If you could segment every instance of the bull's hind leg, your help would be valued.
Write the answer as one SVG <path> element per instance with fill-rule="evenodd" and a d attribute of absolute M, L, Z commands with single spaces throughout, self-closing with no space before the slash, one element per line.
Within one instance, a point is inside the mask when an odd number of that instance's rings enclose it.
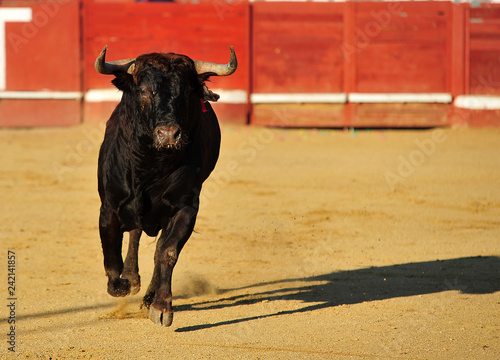
<path fill-rule="evenodd" d="M 155 264 L 153 277 L 143 301 L 145 305 L 149 308 L 150 315 L 150 319 L 157 324 L 164 326 L 170 326 L 173 319 L 172 294 L 171 289 L 172 273 L 181 250 L 193 231 L 197 212 L 197 209 L 190 207 L 185 207 L 176 213 L 170 221 L 169 226 L 163 230 L 157 244 L 155 255 Z"/>
<path fill-rule="evenodd" d="M 107 290 L 109 294 L 116 297 L 129 295 L 131 286 L 129 280 L 120 278 L 124 267 L 122 255 L 121 253 L 122 249 L 123 234 L 118 217 L 114 212 L 101 208 L 99 223 L 100 235 L 104 258 L 104 265 L 106 273 L 108 277 L 108 288 Z"/>
<path fill-rule="evenodd" d="M 122 274 L 122 279 L 128 279 L 131 285 L 131 295 L 138 293 L 140 289 L 140 280 L 138 264 L 138 254 L 139 242 L 142 231 L 140 229 L 136 229 L 129 232 L 129 243 L 127 255 L 125 260 L 124 267 Z"/>

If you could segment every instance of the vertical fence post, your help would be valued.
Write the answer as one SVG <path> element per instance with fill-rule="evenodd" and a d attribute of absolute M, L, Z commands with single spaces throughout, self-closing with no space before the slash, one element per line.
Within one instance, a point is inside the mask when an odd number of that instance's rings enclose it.
<path fill-rule="evenodd" d="M 345 3 L 344 18 L 344 37 L 343 41 L 344 55 L 344 93 L 348 94 L 356 91 L 356 76 L 357 50 L 355 40 L 356 14 L 356 6 L 355 2 L 349 1 Z M 344 125 L 349 126 L 353 121 L 354 114 L 355 110 L 352 104 L 347 101 L 344 112 L 345 116 Z"/>

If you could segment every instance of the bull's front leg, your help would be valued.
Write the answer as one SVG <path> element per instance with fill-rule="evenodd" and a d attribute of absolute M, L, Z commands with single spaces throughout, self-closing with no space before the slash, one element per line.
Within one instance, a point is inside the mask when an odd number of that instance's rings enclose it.
<path fill-rule="evenodd" d="M 143 301 L 144 305 L 149 308 L 150 319 L 157 324 L 164 326 L 170 326 L 173 319 L 172 294 L 171 290 L 172 272 L 181 251 L 191 234 L 194 228 L 197 213 L 197 209 L 193 207 L 187 206 L 177 212 L 171 219 L 167 228 L 163 230 L 157 244 L 154 261 L 155 263 L 153 276 Z"/>
<path fill-rule="evenodd" d="M 139 242 L 142 231 L 139 229 L 135 229 L 129 232 L 129 243 L 127 255 L 125 259 L 124 268 L 121 277 L 130 281 L 131 287 L 131 294 L 133 295 L 139 292 L 141 283 L 140 282 L 139 270 L 138 265 L 138 256 Z"/>
<path fill-rule="evenodd" d="M 104 265 L 106 273 L 108 277 L 108 286 L 107 290 L 109 294 L 116 297 L 129 295 L 131 286 L 129 280 L 120 278 L 124 267 L 123 259 L 121 254 L 122 250 L 123 234 L 118 217 L 113 211 L 102 207 L 100 214 L 99 225 L 100 235 L 104 258 Z"/>

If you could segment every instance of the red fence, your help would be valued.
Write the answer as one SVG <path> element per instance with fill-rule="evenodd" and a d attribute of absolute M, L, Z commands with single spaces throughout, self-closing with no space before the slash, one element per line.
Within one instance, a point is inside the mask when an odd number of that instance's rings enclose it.
<path fill-rule="evenodd" d="M 75 1 L 45 2 L 34 1 L 18 1 L 0 5 L 0 126 L 70 125 L 81 122 L 81 91 L 80 50 L 79 3 Z M 15 6 L 4 6 L 11 4 Z"/>
<path fill-rule="evenodd" d="M 234 45 L 239 61 L 238 71 L 228 78 L 213 78 L 210 87 L 222 95 L 214 107 L 221 121 L 281 126 L 390 127 L 438 126 L 458 123 L 473 126 L 500 125 L 500 6 L 475 2 L 474 6 L 452 2 L 389 2 L 385 1 L 309 2 L 222 1 L 136 2 L 132 0 L 60 0 L 50 1 L 27 0 L 0 3 L 0 126 L 70 125 L 85 121 L 104 122 L 120 98 L 120 93 L 110 85 L 111 78 L 96 73 L 93 67 L 94 59 L 105 44 L 109 45 L 108 60 L 127 58 L 154 51 L 169 51 L 187 54 L 193 58 L 226 63 L 228 56 L 228 45 Z"/>
<path fill-rule="evenodd" d="M 349 45 L 356 49 L 351 55 L 352 68 L 350 76 L 350 93 L 368 94 L 357 98 L 351 96 L 350 112 L 352 125 L 359 126 L 372 126 L 382 125 L 380 121 L 393 126 L 422 126 L 443 125 L 447 123 L 447 111 L 451 97 L 452 89 L 451 84 L 453 63 L 463 61 L 462 57 L 456 58 L 451 56 L 452 45 L 460 34 L 450 31 L 453 24 L 452 8 L 457 6 L 449 2 L 429 2 L 425 3 L 404 2 L 400 3 L 354 3 L 351 10 L 355 34 L 350 34 Z M 402 94 L 408 95 L 398 103 L 390 103 L 390 94 Z M 388 94 L 380 104 L 369 95 L 379 93 Z"/>

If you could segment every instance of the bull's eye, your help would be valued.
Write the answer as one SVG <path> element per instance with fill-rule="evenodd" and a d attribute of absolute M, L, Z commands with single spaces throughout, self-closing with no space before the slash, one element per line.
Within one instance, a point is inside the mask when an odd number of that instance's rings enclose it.
<path fill-rule="evenodd" d="M 140 86 L 138 90 L 138 93 L 141 98 L 147 98 L 148 96 L 148 91 L 146 87 L 144 86 Z"/>

